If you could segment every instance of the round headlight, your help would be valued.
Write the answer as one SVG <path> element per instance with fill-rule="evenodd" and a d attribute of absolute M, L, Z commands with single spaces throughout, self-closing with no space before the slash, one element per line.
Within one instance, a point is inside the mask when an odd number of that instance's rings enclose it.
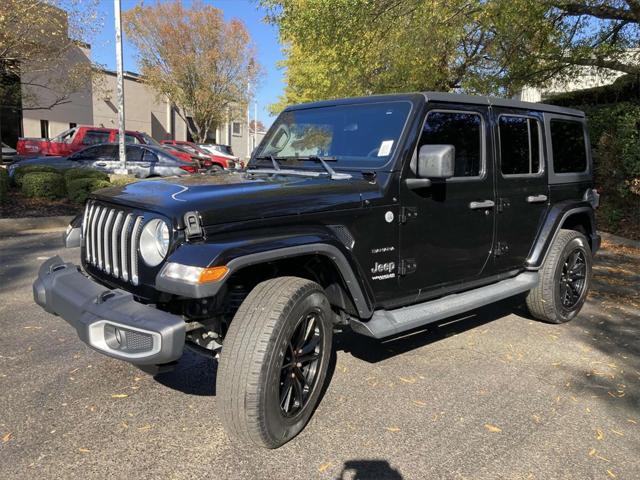
<path fill-rule="evenodd" d="M 169 247 L 170 238 L 169 237 L 169 229 L 166 223 L 159 219 L 153 219 L 146 224 L 143 229 L 140 238 L 140 251 L 143 261 L 149 266 L 156 266 L 162 262 L 166 255 Z"/>

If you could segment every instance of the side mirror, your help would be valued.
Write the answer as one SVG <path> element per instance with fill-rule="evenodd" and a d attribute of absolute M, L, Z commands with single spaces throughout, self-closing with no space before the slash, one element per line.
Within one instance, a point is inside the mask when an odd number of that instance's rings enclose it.
<path fill-rule="evenodd" d="M 418 157 L 411 164 L 411 168 L 418 178 L 414 179 L 407 179 L 407 185 L 411 188 L 421 188 L 430 187 L 432 179 L 444 179 L 453 177 L 454 173 L 455 153 L 455 147 L 452 145 L 423 145 L 418 152 Z"/>

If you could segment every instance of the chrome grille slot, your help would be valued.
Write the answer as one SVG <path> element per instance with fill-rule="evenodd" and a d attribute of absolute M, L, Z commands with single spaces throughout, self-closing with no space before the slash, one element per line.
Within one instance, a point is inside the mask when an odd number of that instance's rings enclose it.
<path fill-rule="evenodd" d="M 113 228 L 111 232 L 111 257 L 113 269 L 113 274 L 115 277 L 119 277 L 121 270 L 119 267 L 120 263 L 118 247 L 119 245 L 118 240 L 119 238 L 120 228 L 122 221 L 124 215 L 122 211 L 119 211 L 116 216 L 115 221 Z"/>
<path fill-rule="evenodd" d="M 98 260 L 97 265 L 99 269 L 104 269 L 103 252 L 103 228 L 105 217 L 107 210 L 105 206 L 101 211 L 99 218 L 98 216 L 97 227 L 97 246 Z"/>
<path fill-rule="evenodd" d="M 111 274 L 111 265 L 110 256 L 111 252 L 110 243 L 112 235 L 110 230 L 112 225 L 115 210 L 110 210 L 107 216 L 104 226 L 103 242 L 104 250 L 104 271 Z"/>
<path fill-rule="evenodd" d="M 138 276 L 137 253 L 137 248 L 139 240 L 139 231 L 141 223 L 142 223 L 143 217 L 139 216 L 136 219 L 131 235 L 131 246 L 130 253 L 131 275 L 131 281 L 134 285 L 138 285 Z"/>
<path fill-rule="evenodd" d="M 128 259 L 128 244 L 127 240 L 132 220 L 135 216 L 132 214 L 128 214 L 126 218 L 125 223 L 121 232 L 120 239 L 120 253 L 121 257 L 122 277 L 123 280 L 127 281 L 129 280 Z"/>
<path fill-rule="evenodd" d="M 100 205 L 93 201 L 89 201 L 85 208 L 82 227 L 85 250 L 84 256 L 86 263 L 94 266 L 115 277 L 135 285 L 139 284 L 137 256 L 141 228 L 143 224 L 144 217 L 115 208 Z"/>

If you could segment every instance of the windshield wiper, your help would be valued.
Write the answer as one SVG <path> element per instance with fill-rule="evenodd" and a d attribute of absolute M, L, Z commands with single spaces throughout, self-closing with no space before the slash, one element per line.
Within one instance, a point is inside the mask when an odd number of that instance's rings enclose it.
<path fill-rule="evenodd" d="M 348 174 L 335 172 L 331 166 L 326 161 L 337 161 L 337 157 L 333 156 L 327 156 L 309 155 L 311 156 L 297 157 L 291 157 L 299 161 L 310 161 L 319 162 L 323 167 L 326 171 L 331 179 L 347 179 L 352 177 Z"/>
<path fill-rule="evenodd" d="M 272 163 L 274 170 L 280 171 L 282 169 L 281 168 L 279 164 L 274 155 L 270 155 L 266 156 L 261 156 L 255 157 L 255 160 L 270 160 Z"/>

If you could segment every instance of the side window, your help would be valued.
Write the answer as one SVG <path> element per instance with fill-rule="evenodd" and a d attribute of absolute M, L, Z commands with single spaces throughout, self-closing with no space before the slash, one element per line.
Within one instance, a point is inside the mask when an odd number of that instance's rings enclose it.
<path fill-rule="evenodd" d="M 500 159 L 502 175 L 509 175 L 535 174 L 540 172 L 541 161 L 540 134 L 539 122 L 535 119 L 527 117 L 506 115 L 501 115 L 499 119 Z"/>
<path fill-rule="evenodd" d="M 552 119 L 550 123 L 550 131 L 552 147 L 554 171 L 556 173 L 577 173 L 587 171 L 587 161 L 583 123 L 569 120 Z"/>
<path fill-rule="evenodd" d="M 143 161 L 146 162 L 157 162 L 158 160 L 158 158 L 156 154 L 148 150 L 145 150 L 144 152 Z"/>
<path fill-rule="evenodd" d="M 427 144 L 446 144 L 455 146 L 455 162 L 454 177 L 476 177 L 481 175 L 482 169 L 482 136 L 483 132 L 481 116 L 477 113 L 467 112 L 455 112 L 433 111 L 428 114 L 420 141 L 419 146 Z"/>
<path fill-rule="evenodd" d="M 113 145 L 99 145 L 92 149 L 94 153 L 91 157 L 96 158 L 111 159 L 115 159 L 118 153 L 117 146 Z"/>
<path fill-rule="evenodd" d="M 126 149 L 126 153 L 127 161 L 138 162 L 142 161 L 143 156 L 144 152 L 143 149 L 134 147 L 130 145 L 126 145 L 125 148 Z"/>
<path fill-rule="evenodd" d="M 85 145 L 93 145 L 103 143 L 109 143 L 109 136 L 110 136 L 109 132 L 99 131 L 87 131 L 84 136 L 82 142 Z"/>

